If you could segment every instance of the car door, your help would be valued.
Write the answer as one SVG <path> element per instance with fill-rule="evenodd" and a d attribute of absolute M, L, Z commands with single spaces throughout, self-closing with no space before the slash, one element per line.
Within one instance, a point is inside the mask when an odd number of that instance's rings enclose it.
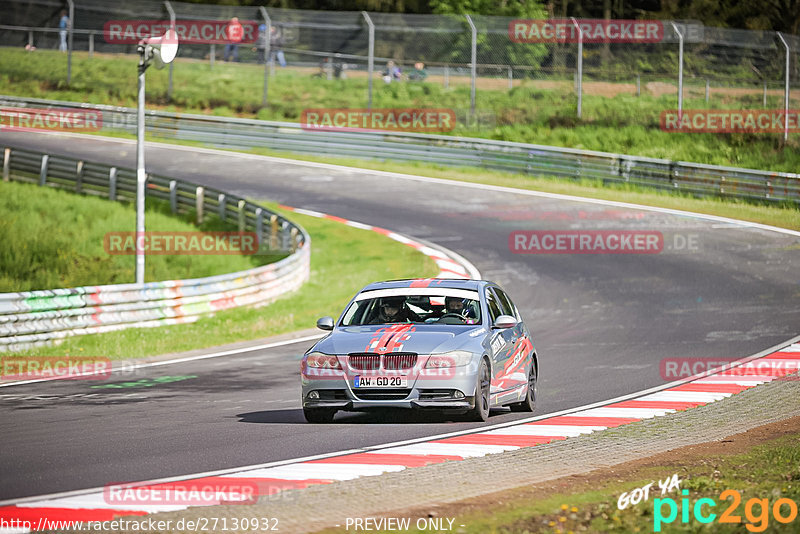
<path fill-rule="evenodd" d="M 490 330 L 489 341 L 492 360 L 492 393 L 496 394 L 513 388 L 506 375 L 513 349 L 514 329 L 495 329 L 491 327 L 500 315 L 507 315 L 509 310 L 503 308 L 500 300 L 491 287 L 486 287 L 485 296 L 489 317 Z"/>
<path fill-rule="evenodd" d="M 513 388 L 527 383 L 527 374 L 531 360 L 530 356 L 533 349 L 528 333 L 518 311 L 508 296 L 502 289 L 495 287 L 493 290 L 503 312 L 517 319 L 517 326 L 507 330 L 509 335 L 508 342 L 511 346 L 505 373 L 506 380 Z"/>

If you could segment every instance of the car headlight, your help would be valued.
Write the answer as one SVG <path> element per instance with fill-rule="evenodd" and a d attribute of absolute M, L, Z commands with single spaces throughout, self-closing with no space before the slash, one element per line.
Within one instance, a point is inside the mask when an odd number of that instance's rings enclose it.
<path fill-rule="evenodd" d="M 473 353 L 466 351 L 452 351 L 446 353 L 438 354 L 434 354 L 430 356 L 426 364 L 426 368 L 436 368 L 459 367 L 466 366 L 470 364 L 473 358 Z"/>
<path fill-rule="evenodd" d="M 311 352 L 306 357 L 306 365 L 310 368 L 333 369 L 342 370 L 337 355 L 330 355 L 319 352 Z"/>

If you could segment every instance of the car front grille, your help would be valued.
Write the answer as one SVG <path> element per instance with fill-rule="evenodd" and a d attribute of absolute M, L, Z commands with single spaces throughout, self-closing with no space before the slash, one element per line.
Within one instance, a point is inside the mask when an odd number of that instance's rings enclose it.
<path fill-rule="evenodd" d="M 417 360 L 417 354 L 413 353 L 397 353 L 393 354 L 388 354 L 384 355 L 384 368 L 388 370 L 405 370 L 413 368 Z"/>
<path fill-rule="evenodd" d="M 408 370 L 413 368 L 417 361 L 417 353 L 392 353 L 383 355 L 368 353 L 349 353 L 348 358 L 349 366 L 353 369 L 365 371 L 371 371 L 381 369 L 381 358 L 383 358 L 383 369 L 388 370 Z"/>
<path fill-rule="evenodd" d="M 402 400 L 407 398 L 410 394 L 412 390 L 409 388 L 354 388 L 353 391 L 354 395 L 359 399 L 364 400 Z"/>
<path fill-rule="evenodd" d="M 348 357 L 348 362 L 351 368 L 359 370 L 378 370 L 380 366 L 380 355 L 376 354 L 350 354 Z"/>

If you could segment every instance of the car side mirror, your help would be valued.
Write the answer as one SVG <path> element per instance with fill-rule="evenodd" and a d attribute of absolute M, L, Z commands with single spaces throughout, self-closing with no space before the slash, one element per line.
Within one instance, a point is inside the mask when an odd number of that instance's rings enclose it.
<path fill-rule="evenodd" d="M 326 316 L 318 319 L 316 325 L 318 329 L 329 331 L 333 330 L 334 326 L 334 322 L 333 318 L 329 316 Z"/>
<path fill-rule="evenodd" d="M 498 329 L 506 329 L 515 327 L 518 323 L 517 319 L 511 316 L 507 315 L 500 315 L 494 322 L 493 328 Z"/>

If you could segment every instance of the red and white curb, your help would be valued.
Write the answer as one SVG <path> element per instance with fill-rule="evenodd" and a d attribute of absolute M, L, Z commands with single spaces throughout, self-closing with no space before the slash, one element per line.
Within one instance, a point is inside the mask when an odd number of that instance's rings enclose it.
<path fill-rule="evenodd" d="M 480 273 L 469 261 L 454 252 L 437 245 L 424 243 L 420 240 L 411 238 L 390 230 L 311 210 L 280 205 L 280 208 L 304 215 L 336 221 L 352 227 L 376 232 L 415 249 L 434 260 L 441 271 L 435 278 L 460 279 L 480 279 Z"/>
<path fill-rule="evenodd" d="M 500 453 L 591 433 L 708 404 L 771 381 L 796 373 L 800 368 L 800 338 L 796 338 L 791 345 L 771 349 L 707 373 L 640 392 L 571 410 L 483 428 L 479 431 L 465 431 L 319 456 L 158 481 L 140 483 L 132 502 L 109 502 L 110 487 L 6 502 L 0 508 L 0 524 L 5 525 L 27 521 L 30 528 L 0 529 L 0 532 L 24 532 L 41 529 L 43 517 L 50 521 L 106 521 L 122 516 L 141 516 L 159 512 L 183 510 L 190 506 L 179 502 L 156 502 L 155 495 L 188 495 L 209 492 L 202 500 L 203 505 L 232 504 L 229 495 L 244 486 L 253 488 L 256 496 L 273 495 L 282 491 L 302 489 L 309 486 L 384 474 L 426 465 Z M 141 504 L 142 494 L 146 495 L 147 504 Z"/>

